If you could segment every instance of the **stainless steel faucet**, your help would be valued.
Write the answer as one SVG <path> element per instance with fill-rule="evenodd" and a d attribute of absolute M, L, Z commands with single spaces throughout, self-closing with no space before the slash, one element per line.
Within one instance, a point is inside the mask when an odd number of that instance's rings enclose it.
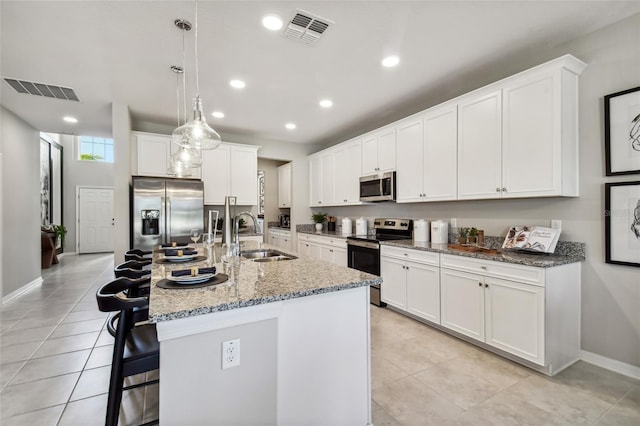
<path fill-rule="evenodd" d="M 236 245 L 238 252 L 240 247 L 239 242 L 239 220 L 241 216 L 249 216 L 253 220 L 254 228 L 254 233 L 258 233 L 258 223 L 256 217 L 251 213 L 247 211 L 239 213 L 235 216 L 234 221 L 234 242 Z"/>

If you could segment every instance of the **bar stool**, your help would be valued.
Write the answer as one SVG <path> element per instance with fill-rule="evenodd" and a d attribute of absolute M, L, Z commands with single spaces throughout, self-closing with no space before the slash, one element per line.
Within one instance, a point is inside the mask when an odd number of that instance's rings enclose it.
<path fill-rule="evenodd" d="M 146 268 L 148 266 L 152 263 L 151 259 L 145 259 L 140 261 L 134 260 L 125 261 L 125 262 L 118 265 L 114 268 L 114 273 L 117 279 L 119 277 L 136 278 L 140 278 L 151 273 L 150 269 Z"/>
<path fill-rule="evenodd" d="M 148 307 L 148 300 L 143 297 L 131 297 L 126 294 L 140 283 L 124 278 L 118 278 L 102 286 L 96 293 L 96 297 L 99 310 L 103 312 L 118 312 L 120 317 L 116 327 L 108 396 L 105 426 L 117 426 L 123 391 L 152 384 L 159 383 L 158 379 L 125 387 L 124 378 L 134 375 L 159 369 L 159 346 L 155 324 L 147 324 L 134 326 L 134 309 L 144 309 Z M 144 424 L 146 425 L 157 424 L 158 420 Z"/>
<path fill-rule="evenodd" d="M 131 250 L 126 251 L 124 257 L 126 262 L 127 261 L 134 260 L 139 261 L 143 261 L 149 259 L 151 259 L 152 253 L 152 251 L 143 250 L 137 249 L 131 249 Z"/>

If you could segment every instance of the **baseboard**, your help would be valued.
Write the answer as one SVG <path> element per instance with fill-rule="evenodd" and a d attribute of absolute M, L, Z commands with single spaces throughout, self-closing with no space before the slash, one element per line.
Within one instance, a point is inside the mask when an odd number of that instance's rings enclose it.
<path fill-rule="evenodd" d="M 62 258 L 66 256 L 77 255 L 77 253 L 75 252 L 64 252 L 56 256 L 59 258 Z"/>
<path fill-rule="evenodd" d="M 43 277 L 38 277 L 38 278 L 16 290 L 7 295 L 2 298 L 2 304 L 8 303 L 18 297 L 32 289 L 42 284 L 43 282 Z"/>
<path fill-rule="evenodd" d="M 580 355 L 581 360 L 632 378 L 640 381 L 640 367 L 638 367 L 590 352 L 581 350 Z"/>

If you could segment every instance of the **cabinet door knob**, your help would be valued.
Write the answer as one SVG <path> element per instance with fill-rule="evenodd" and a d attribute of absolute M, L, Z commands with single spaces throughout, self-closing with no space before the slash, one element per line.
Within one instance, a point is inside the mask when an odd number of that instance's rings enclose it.
<path fill-rule="evenodd" d="M 483 284 L 480 282 L 478 283 L 479 287 L 482 287 Z"/>
<path fill-rule="evenodd" d="M 408 253 L 404 253 L 404 256 L 408 256 Z"/>
<path fill-rule="evenodd" d="M 488 268 L 485 266 L 481 266 L 481 269 L 485 270 Z"/>
<path fill-rule="evenodd" d="M 485 284 L 485 288 L 488 288 L 490 286 L 487 284 Z"/>
<path fill-rule="evenodd" d="M 496 192 L 500 192 L 500 188 L 496 187 Z"/>
<path fill-rule="evenodd" d="M 507 191 L 506 187 L 502 187 L 502 191 L 504 192 L 508 192 Z"/>

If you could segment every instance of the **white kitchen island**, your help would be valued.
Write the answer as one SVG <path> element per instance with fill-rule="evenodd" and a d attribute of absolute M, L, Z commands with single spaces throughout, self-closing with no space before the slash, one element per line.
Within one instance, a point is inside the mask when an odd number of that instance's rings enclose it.
<path fill-rule="evenodd" d="M 156 254 L 154 260 L 149 319 L 156 323 L 160 345 L 160 423 L 167 425 L 369 425 L 371 420 L 369 285 L 382 282 L 379 277 L 316 260 L 300 259 L 262 263 L 242 261 L 239 284 L 230 285 L 226 283 L 202 288 L 163 289 L 154 285 L 173 269 L 183 269 L 194 264 L 159 264 L 160 255 Z M 222 369 L 222 342 L 236 339 L 240 341 L 239 352 L 240 366 Z M 211 256 L 199 266 L 215 263 Z"/>

